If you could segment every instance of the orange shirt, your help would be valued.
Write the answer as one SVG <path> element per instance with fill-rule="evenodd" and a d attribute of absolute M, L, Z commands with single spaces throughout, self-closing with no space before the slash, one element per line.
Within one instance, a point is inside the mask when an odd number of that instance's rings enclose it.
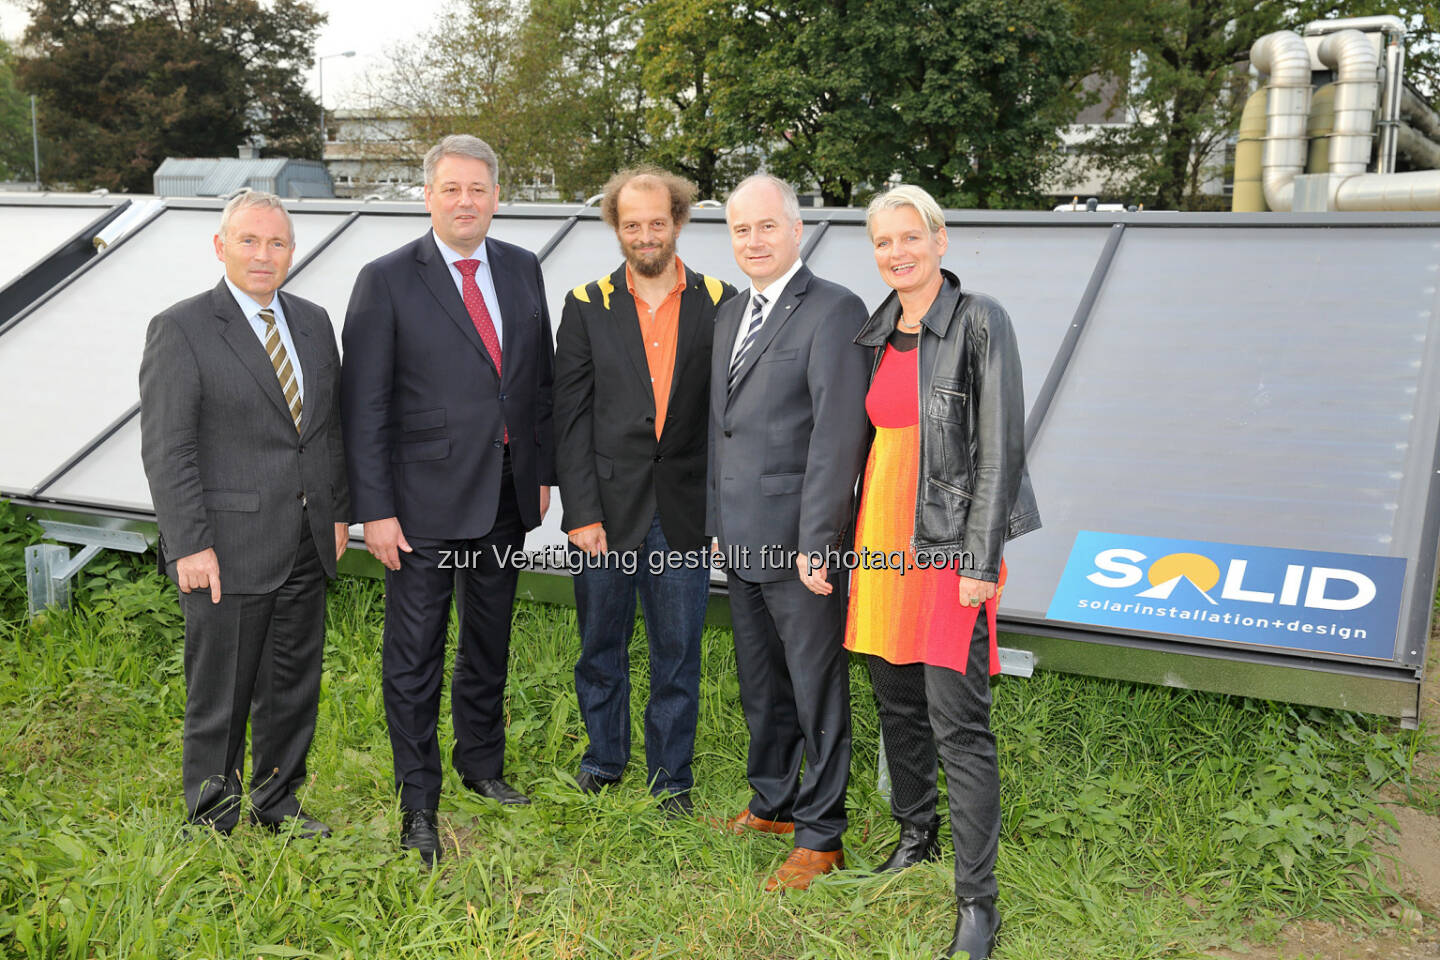
<path fill-rule="evenodd" d="M 640 330 L 643 340 L 654 393 L 656 438 L 661 436 L 668 406 L 675 364 L 680 303 L 687 283 L 684 265 L 676 256 L 677 283 L 659 305 L 649 305 L 636 294 L 633 274 L 627 263 L 626 282 L 635 304 Z"/>

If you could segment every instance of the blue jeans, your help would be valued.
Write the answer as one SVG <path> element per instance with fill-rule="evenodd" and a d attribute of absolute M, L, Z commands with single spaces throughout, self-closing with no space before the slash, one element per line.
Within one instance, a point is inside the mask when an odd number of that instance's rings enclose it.
<path fill-rule="evenodd" d="M 709 587 L 708 550 L 682 554 L 687 562 L 677 567 L 662 560 L 670 552 L 657 515 L 639 549 L 609 556 L 610 564 L 586 563 L 573 578 L 582 649 L 575 670 L 576 693 L 590 741 L 579 768 L 606 779 L 619 779 L 630 757 L 630 714 L 629 642 L 633 636 L 637 591 L 644 616 L 650 651 L 650 697 L 645 712 L 645 738 L 648 780 L 653 794 L 684 793 L 693 787 L 692 763 L 699 702 L 700 646 Z"/>

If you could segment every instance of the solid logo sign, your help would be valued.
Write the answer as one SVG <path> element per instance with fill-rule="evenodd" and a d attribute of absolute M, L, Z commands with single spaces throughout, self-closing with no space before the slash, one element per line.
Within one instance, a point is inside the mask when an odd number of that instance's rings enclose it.
<path fill-rule="evenodd" d="M 1080 531 L 1047 612 L 1048 619 L 1267 646 L 1389 660 L 1393 657 L 1406 559 Z"/>

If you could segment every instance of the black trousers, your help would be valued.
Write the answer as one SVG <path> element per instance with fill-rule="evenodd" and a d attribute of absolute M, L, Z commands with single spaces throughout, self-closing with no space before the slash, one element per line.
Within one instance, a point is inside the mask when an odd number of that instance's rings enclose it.
<path fill-rule="evenodd" d="M 896 819 L 912 825 L 927 825 L 936 821 L 937 791 L 937 756 L 944 766 L 947 781 L 952 835 L 955 848 L 956 896 L 994 896 L 997 888 L 994 873 L 1001 824 L 998 763 L 995 739 L 990 727 L 989 627 L 982 607 L 972 634 L 966 672 L 921 664 L 896 665 L 874 655 L 866 658 L 876 698 L 892 787 L 891 808 Z"/>
<path fill-rule="evenodd" d="M 832 595 L 823 598 L 810 592 L 797 577 L 771 583 L 751 583 L 732 575 L 728 584 L 741 700 L 750 736 L 747 775 L 753 794 L 748 809 L 758 817 L 795 822 L 795 846 L 822 851 L 840 850 L 847 822 L 845 802 L 851 754 L 848 656 L 842 647 L 845 592 L 838 583 Z"/>
<path fill-rule="evenodd" d="M 247 718 L 251 726 L 252 766 L 249 788 L 253 817 L 263 822 L 278 822 L 301 811 L 296 792 L 306 780 L 306 759 L 315 729 L 325 633 L 325 577 L 309 526 L 303 515 L 291 574 L 277 590 L 263 594 L 222 593 L 220 604 L 212 603 L 209 589 L 178 594 L 185 623 L 184 663 L 187 694 L 182 749 L 182 780 L 188 819 L 228 832 L 238 823 Z M 223 587 L 224 556 L 219 557 Z"/>
<path fill-rule="evenodd" d="M 443 777 L 437 730 L 450 603 L 455 597 L 459 624 L 451 694 L 455 742 L 452 763 L 463 778 L 486 779 L 502 776 L 505 739 L 503 709 L 512 613 L 519 567 L 504 562 L 507 551 L 522 549 L 524 533 L 507 455 L 495 524 L 486 536 L 474 539 L 447 540 L 406 537 L 414 552 L 400 554 L 400 570 L 386 572 L 386 601 L 382 657 L 383 691 L 397 789 L 404 809 L 435 809 L 438 805 Z"/>

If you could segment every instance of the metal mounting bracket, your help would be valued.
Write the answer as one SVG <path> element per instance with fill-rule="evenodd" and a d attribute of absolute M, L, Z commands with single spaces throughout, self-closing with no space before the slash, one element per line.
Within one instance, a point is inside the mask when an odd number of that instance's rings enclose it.
<path fill-rule="evenodd" d="M 26 547 L 25 560 L 29 617 L 33 618 L 39 613 L 51 608 L 67 609 L 70 605 L 73 577 L 104 548 L 136 553 L 144 552 L 148 546 L 147 538 L 141 532 L 94 527 L 45 519 L 39 521 L 47 538 L 58 540 L 63 544 L 44 543 Z M 82 549 L 72 557 L 65 543 L 81 545 Z"/>

